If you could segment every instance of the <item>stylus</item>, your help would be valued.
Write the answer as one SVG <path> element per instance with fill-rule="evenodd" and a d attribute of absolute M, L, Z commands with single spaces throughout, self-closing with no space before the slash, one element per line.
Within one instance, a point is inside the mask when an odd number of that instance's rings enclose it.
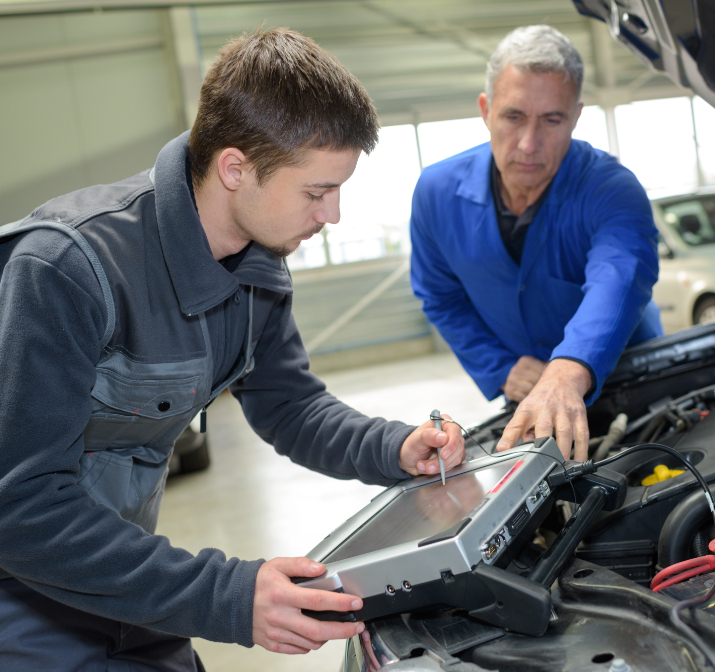
<path fill-rule="evenodd" d="M 431 412 L 430 419 L 434 421 L 435 427 L 438 430 L 442 431 L 441 417 L 440 412 L 436 409 Z M 438 458 L 442 483 L 444 486 L 446 482 L 445 477 L 445 466 L 443 458 L 441 456 L 441 449 L 438 449 Z"/>

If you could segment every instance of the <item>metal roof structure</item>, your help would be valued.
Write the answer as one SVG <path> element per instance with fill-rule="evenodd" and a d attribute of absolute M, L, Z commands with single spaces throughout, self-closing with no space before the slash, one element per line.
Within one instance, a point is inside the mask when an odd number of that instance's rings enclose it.
<path fill-rule="evenodd" d="M 487 58 L 507 32 L 522 24 L 549 23 L 569 36 L 585 60 L 584 104 L 599 104 L 607 108 L 637 100 L 675 96 L 687 93 L 661 74 L 652 71 L 627 50 L 611 40 L 606 25 L 579 15 L 571 0 L 369 0 L 261 0 L 172 2 L 163 0 L 0 0 L 0 22 L 4 16 L 68 12 L 109 11 L 187 7 L 196 49 L 195 64 L 199 74 L 204 73 L 217 49 L 232 36 L 257 28 L 286 26 L 308 35 L 333 54 L 360 79 L 374 99 L 383 125 L 477 116 L 476 98 L 483 88 Z"/>

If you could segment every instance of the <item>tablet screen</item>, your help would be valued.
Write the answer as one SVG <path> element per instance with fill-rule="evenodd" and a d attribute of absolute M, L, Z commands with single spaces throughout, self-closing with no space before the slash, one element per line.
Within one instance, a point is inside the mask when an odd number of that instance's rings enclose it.
<path fill-rule="evenodd" d="M 321 562 L 336 562 L 400 544 L 405 542 L 425 539 L 447 530 L 465 518 L 482 502 L 486 495 L 520 458 L 515 457 L 484 468 L 448 478 L 445 485 L 437 481 L 403 491 L 336 549 L 324 558 Z"/>

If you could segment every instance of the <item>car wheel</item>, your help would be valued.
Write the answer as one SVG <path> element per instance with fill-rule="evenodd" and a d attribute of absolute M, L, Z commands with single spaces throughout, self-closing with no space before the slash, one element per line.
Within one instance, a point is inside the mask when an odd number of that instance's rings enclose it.
<path fill-rule="evenodd" d="M 190 473 L 205 470 L 209 466 L 211 461 L 210 456 L 208 437 L 203 442 L 197 449 L 180 456 L 180 469 L 181 473 Z"/>
<path fill-rule="evenodd" d="M 715 296 L 708 296 L 699 302 L 694 312 L 693 321 L 693 325 L 703 324 L 707 324 L 715 322 Z"/>

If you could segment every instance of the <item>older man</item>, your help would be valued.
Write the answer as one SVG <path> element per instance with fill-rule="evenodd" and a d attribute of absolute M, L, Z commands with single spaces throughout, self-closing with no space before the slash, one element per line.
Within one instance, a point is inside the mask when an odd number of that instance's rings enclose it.
<path fill-rule="evenodd" d="M 412 216 L 412 285 L 427 314 L 488 399 L 503 393 L 507 399 L 521 402 L 497 447 L 502 450 L 513 446 L 519 439 L 555 435 L 562 452 L 568 456 L 575 441 L 575 459 L 586 459 L 589 436 L 585 405 L 595 400 L 625 346 L 663 334 L 658 310 L 650 297 L 657 276 L 656 232 L 647 196 L 633 174 L 608 155 L 570 137 L 580 115 L 583 62 L 570 40 L 548 25 L 517 28 L 504 39 L 488 62 L 486 92 L 479 95 L 480 112 L 491 134 L 491 141 L 425 169 L 414 192 Z"/>

